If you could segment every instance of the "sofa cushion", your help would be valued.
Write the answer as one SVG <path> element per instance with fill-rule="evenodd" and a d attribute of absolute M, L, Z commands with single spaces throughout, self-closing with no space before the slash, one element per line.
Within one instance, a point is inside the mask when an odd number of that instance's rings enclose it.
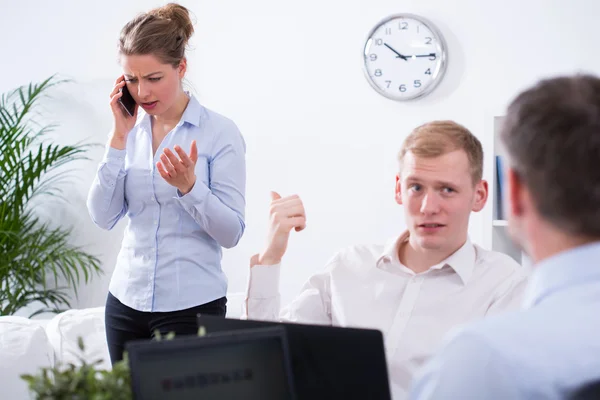
<path fill-rule="evenodd" d="M 22 373 L 34 375 L 38 373 L 41 367 L 52 367 L 54 363 L 54 354 L 43 327 L 38 323 L 23 317 L 13 316 L 2 316 L 0 320 L 0 386 L 2 390 L 2 398 L 11 399 L 25 399 L 30 398 L 27 383 L 19 377 Z"/>
<path fill-rule="evenodd" d="M 105 334 L 104 313 L 104 307 L 95 307 L 97 308 L 75 309 L 69 310 L 59 314 L 51 319 L 46 328 L 46 332 L 51 345 L 54 349 L 56 356 L 56 363 L 80 365 L 80 358 L 83 358 L 88 364 L 97 360 L 103 360 L 97 367 L 101 369 L 111 370 L 111 366 Z M 78 339 L 80 336 L 83 340 L 85 349 L 83 355 L 78 346 Z"/>
<path fill-rule="evenodd" d="M 241 318 L 243 310 L 243 302 L 245 301 L 246 293 L 244 292 L 232 292 L 227 294 L 227 311 L 226 316 L 229 318 Z"/>

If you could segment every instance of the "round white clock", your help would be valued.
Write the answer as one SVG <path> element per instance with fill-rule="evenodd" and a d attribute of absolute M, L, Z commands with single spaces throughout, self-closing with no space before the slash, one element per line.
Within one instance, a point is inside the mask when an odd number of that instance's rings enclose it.
<path fill-rule="evenodd" d="M 384 19 L 375 26 L 369 34 L 364 47 L 364 70 L 366 78 L 375 90 L 388 98 L 401 101 L 414 99 L 428 94 L 437 86 L 444 76 L 447 63 L 447 53 L 445 41 L 438 29 L 425 18 L 411 14 L 397 14 Z"/>

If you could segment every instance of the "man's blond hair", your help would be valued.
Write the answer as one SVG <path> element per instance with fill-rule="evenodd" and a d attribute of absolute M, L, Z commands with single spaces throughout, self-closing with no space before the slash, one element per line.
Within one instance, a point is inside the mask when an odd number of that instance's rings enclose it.
<path fill-rule="evenodd" d="M 435 121 L 424 124 L 414 129 L 405 140 L 398 155 L 401 171 L 403 165 L 403 161 L 407 152 L 411 152 L 418 157 L 432 158 L 440 156 L 456 150 L 464 150 L 468 157 L 473 184 L 475 184 L 481 181 L 483 172 L 483 150 L 480 141 L 465 127 L 453 121 L 445 120 L 447 121 Z"/>

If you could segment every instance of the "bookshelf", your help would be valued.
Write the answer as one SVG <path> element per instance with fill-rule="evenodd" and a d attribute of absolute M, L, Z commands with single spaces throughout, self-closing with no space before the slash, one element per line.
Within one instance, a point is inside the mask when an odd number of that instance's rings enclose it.
<path fill-rule="evenodd" d="M 492 173 L 492 178 L 489 184 L 489 202 L 491 199 L 492 207 L 491 217 L 488 212 L 487 220 L 491 220 L 491 233 L 488 234 L 488 248 L 500 252 L 507 254 L 524 267 L 531 268 L 531 263 L 527 255 L 513 242 L 508 233 L 508 223 L 506 219 L 506 207 L 504 198 L 506 191 L 506 186 L 502 171 L 504 159 L 500 151 L 501 147 L 499 138 L 501 126 L 503 121 L 504 116 L 494 116 L 491 121 L 492 125 L 489 130 L 493 133 L 493 148 L 491 160 L 493 164 Z"/>

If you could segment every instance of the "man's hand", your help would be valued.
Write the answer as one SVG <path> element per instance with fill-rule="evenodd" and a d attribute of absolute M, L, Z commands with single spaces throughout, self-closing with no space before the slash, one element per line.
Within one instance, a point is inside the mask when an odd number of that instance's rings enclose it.
<path fill-rule="evenodd" d="M 304 207 L 302 201 L 299 196 L 295 195 L 282 198 L 277 192 L 271 192 L 270 222 L 268 238 L 268 242 L 265 250 L 259 255 L 258 262 L 259 265 L 274 265 L 280 263 L 282 258 L 286 251 L 291 230 L 294 229 L 298 232 L 302 230 L 306 227 L 306 217 Z"/>

